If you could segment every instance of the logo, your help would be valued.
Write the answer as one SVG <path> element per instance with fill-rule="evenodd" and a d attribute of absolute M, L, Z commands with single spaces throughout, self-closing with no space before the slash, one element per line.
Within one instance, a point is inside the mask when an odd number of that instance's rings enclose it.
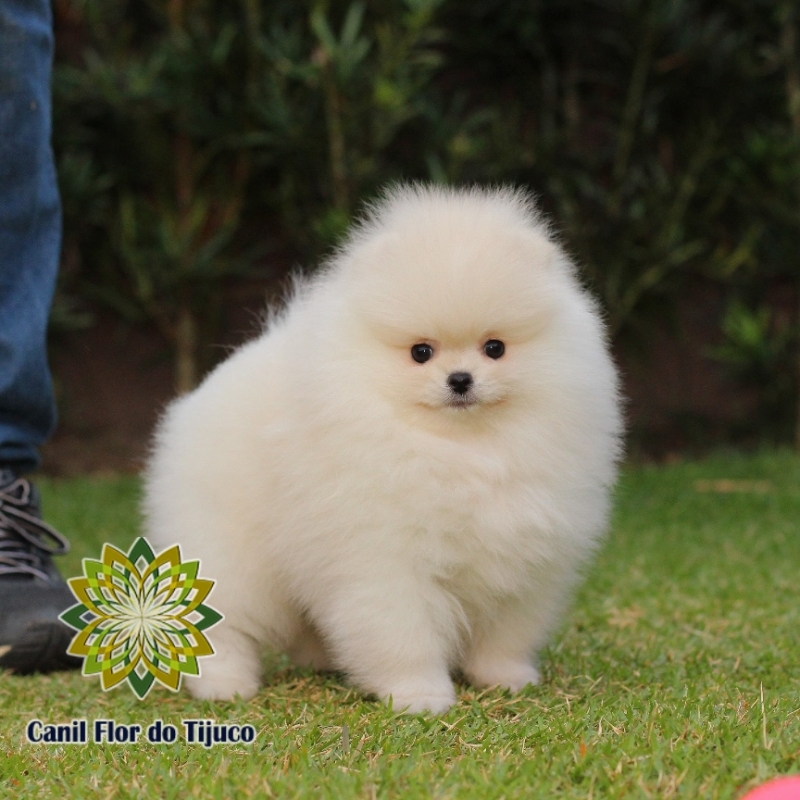
<path fill-rule="evenodd" d="M 156 681 L 173 691 L 179 690 L 183 674 L 200 675 L 198 658 L 214 655 L 214 649 L 203 632 L 222 620 L 222 615 L 204 602 L 214 586 L 214 581 L 198 577 L 200 561 L 182 562 L 178 545 L 155 554 L 145 538 L 140 537 L 133 544 L 127 554 L 107 543 L 103 547 L 101 560 L 83 559 L 83 576 L 70 579 L 68 584 L 79 603 L 61 614 L 60 618 L 77 632 L 68 649 L 69 654 L 84 658 L 82 673 L 86 676 L 100 675 L 102 690 L 107 691 L 126 681 L 139 699 L 144 699 Z"/>

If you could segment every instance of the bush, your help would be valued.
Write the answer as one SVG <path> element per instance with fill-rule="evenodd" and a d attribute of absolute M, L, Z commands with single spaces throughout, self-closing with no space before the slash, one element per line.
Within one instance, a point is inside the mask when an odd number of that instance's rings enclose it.
<path fill-rule="evenodd" d="M 127 317 L 154 321 L 176 351 L 179 387 L 188 388 L 196 378 L 197 337 L 226 277 L 256 273 L 263 261 L 255 245 L 287 246 L 304 259 L 314 260 L 339 237 L 360 202 L 394 179 L 522 183 L 537 192 L 604 303 L 615 338 L 639 338 L 697 277 L 723 287 L 734 305 L 779 281 L 797 296 L 800 237 L 800 90 L 796 6 L 788 0 L 734 0 L 721 6 L 711 0 L 552 0 L 534 5 L 524 0 L 414 0 L 275 2 L 198 0 L 188 12 L 183 0 L 60 0 L 60 17 L 78 29 L 82 46 L 59 62 L 55 85 L 57 147 L 74 270 L 73 291 L 102 300 Z M 797 340 L 786 336 L 776 343 L 788 353 Z"/>

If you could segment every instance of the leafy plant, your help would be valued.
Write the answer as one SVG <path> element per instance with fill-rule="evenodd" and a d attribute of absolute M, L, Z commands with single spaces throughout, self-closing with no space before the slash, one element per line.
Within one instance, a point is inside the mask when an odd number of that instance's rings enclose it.
<path fill-rule="evenodd" d="M 723 343 L 710 351 L 712 356 L 726 365 L 734 378 L 743 386 L 758 393 L 760 408 L 757 420 L 769 430 L 785 437 L 792 424 L 793 399 L 797 392 L 797 373 L 794 367 L 796 349 L 799 339 L 797 326 L 777 318 L 768 306 L 749 307 L 740 301 L 734 301 L 729 306 L 722 321 Z"/>
<path fill-rule="evenodd" d="M 770 297 L 770 286 L 790 286 L 795 317 L 800 317 L 800 49 L 798 10 L 790 0 L 669 0 L 552 0 L 548 3 L 436 0 L 272 0 L 198 0 L 189 7 L 186 0 L 59 0 L 57 10 L 79 27 L 80 53 L 60 60 L 55 82 L 56 132 L 68 234 L 65 253 L 72 266 L 71 291 L 102 300 L 123 316 L 157 325 L 176 353 L 177 385 L 188 389 L 197 378 L 199 342 L 228 281 L 260 272 L 259 255 L 274 246 L 312 263 L 342 235 L 356 207 L 387 183 L 398 179 L 521 184 L 536 191 L 603 304 L 616 342 L 642 342 L 698 280 L 721 288 L 728 297 Z M 799 398 L 781 388 L 783 377 L 773 371 L 762 377 L 796 418 Z"/>
<path fill-rule="evenodd" d="M 245 46 L 247 2 L 233 8 L 209 1 L 193 4 L 191 14 L 180 0 L 144 4 L 115 0 L 100 7 L 90 3 L 76 3 L 92 39 L 79 65 L 63 64 L 57 74 L 58 123 L 66 128 L 61 172 L 69 177 L 65 188 L 88 195 L 94 209 L 93 236 L 85 236 L 85 244 L 99 242 L 100 258 L 92 259 L 85 269 L 85 291 L 130 319 L 146 319 L 154 323 L 174 348 L 177 390 L 188 391 L 197 380 L 198 329 L 224 278 L 246 273 L 253 264 L 234 244 L 251 175 L 250 151 L 256 131 L 246 115 L 248 50 Z M 67 212 L 80 219 L 80 211 L 67 206 Z"/>

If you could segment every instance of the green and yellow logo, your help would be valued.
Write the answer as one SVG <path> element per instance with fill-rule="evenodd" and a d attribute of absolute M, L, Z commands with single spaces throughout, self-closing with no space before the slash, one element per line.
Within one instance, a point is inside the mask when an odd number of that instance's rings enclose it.
<path fill-rule="evenodd" d="M 156 555 L 143 536 L 134 542 L 127 554 L 109 544 L 104 544 L 101 560 L 83 559 L 83 576 L 70 579 L 68 584 L 79 603 L 61 614 L 61 619 L 78 632 L 67 649 L 69 654 L 84 658 L 83 676 L 100 675 L 103 690 L 107 691 L 127 680 L 134 693 L 142 700 L 156 681 L 174 691 L 179 690 L 183 674 L 200 675 L 198 658 L 214 655 L 214 650 L 204 631 L 221 621 L 222 615 L 204 602 L 214 586 L 214 581 L 198 577 L 200 561 L 182 562 L 177 544 Z"/>

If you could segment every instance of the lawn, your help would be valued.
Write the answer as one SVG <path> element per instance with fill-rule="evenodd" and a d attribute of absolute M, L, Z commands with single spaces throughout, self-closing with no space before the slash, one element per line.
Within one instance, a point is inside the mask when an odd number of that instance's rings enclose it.
<path fill-rule="evenodd" d="M 365 701 L 338 679 L 290 669 L 277 657 L 267 666 L 268 687 L 250 702 L 211 704 L 157 687 L 142 702 L 125 686 L 104 694 L 96 681 L 75 673 L 27 678 L 0 674 L 0 796 L 15 798 L 359 797 L 370 798 L 735 798 L 774 775 L 800 773 L 800 459 L 787 452 L 746 457 L 727 453 L 699 462 L 628 468 L 621 482 L 611 533 L 543 663 L 543 684 L 516 696 L 461 687 L 459 704 L 442 718 L 399 717 L 375 702 Z M 138 482 L 130 477 L 41 482 L 48 520 L 72 537 L 74 552 L 60 561 L 65 575 L 79 575 L 81 557 L 98 557 L 105 540 L 128 547 L 138 532 Z M 51 722 L 102 718 L 148 726 L 158 717 L 179 727 L 186 718 L 255 725 L 256 743 L 205 747 L 197 744 L 73 745 L 28 744 L 25 737 L 26 722 L 36 717 Z"/>

